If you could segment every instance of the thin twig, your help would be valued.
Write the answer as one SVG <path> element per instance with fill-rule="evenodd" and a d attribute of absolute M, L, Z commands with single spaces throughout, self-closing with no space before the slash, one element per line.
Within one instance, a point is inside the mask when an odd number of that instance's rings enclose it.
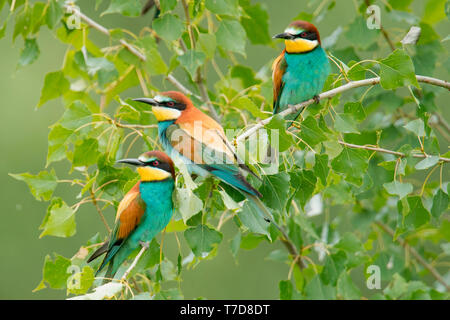
<path fill-rule="evenodd" d="M 92 199 L 92 201 L 97 210 L 98 214 L 99 212 L 100 217 L 106 228 L 109 234 L 110 232 L 111 234 L 111 229 L 108 224 L 107 221 L 104 216 L 99 206 L 93 190 L 91 188 L 89 189 Z"/>
<path fill-rule="evenodd" d="M 429 264 L 419 253 L 404 240 L 398 237 L 397 236 L 396 240 L 405 250 L 409 251 L 410 254 L 424 267 L 432 274 L 432 276 L 446 288 L 446 290 L 450 292 L 450 285 L 446 283 L 446 282 L 434 267 Z M 378 221 L 374 223 L 379 226 L 382 230 L 388 234 L 393 237 L 395 236 L 395 232 L 388 226 Z"/>
<path fill-rule="evenodd" d="M 403 153 L 382 148 L 364 145 L 358 145 L 345 142 L 339 140 L 338 143 L 345 146 L 352 148 L 362 149 L 379 152 L 386 153 L 398 156 L 399 157 L 406 157 L 407 155 Z M 411 156 L 415 158 L 425 158 L 428 156 L 422 153 L 420 154 L 412 154 Z M 448 162 L 450 162 L 450 158 L 440 157 L 439 156 L 439 161 Z"/>

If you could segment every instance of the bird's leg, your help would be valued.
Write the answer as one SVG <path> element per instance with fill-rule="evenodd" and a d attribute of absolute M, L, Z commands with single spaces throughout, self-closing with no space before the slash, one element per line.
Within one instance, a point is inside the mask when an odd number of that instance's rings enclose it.
<path fill-rule="evenodd" d="M 149 247 L 150 242 L 149 241 L 143 242 L 145 241 L 139 241 L 139 243 L 141 246 L 142 247 L 146 249 L 150 248 Z"/>
<path fill-rule="evenodd" d="M 313 98 L 313 99 L 317 105 L 318 103 L 319 105 L 320 99 L 319 95 L 315 95 Z"/>

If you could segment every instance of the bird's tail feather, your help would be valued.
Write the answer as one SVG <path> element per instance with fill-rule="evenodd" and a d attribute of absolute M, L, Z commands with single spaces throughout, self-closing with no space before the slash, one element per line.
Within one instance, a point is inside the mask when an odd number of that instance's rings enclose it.
<path fill-rule="evenodd" d="M 110 260 L 107 271 L 105 274 L 104 278 L 102 282 L 102 284 L 104 284 L 109 281 L 114 277 L 114 271 L 113 273 L 114 265 L 114 258 Z"/>
<path fill-rule="evenodd" d="M 105 241 L 102 245 L 101 247 L 100 247 L 88 258 L 87 263 L 88 263 L 107 252 L 109 244 L 109 241 Z"/>

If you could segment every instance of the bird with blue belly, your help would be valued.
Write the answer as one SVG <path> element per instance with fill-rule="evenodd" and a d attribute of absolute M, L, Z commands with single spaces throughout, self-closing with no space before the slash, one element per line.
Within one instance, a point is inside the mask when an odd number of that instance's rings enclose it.
<path fill-rule="evenodd" d="M 105 279 L 113 278 L 119 268 L 132 252 L 141 246 L 148 246 L 149 242 L 161 231 L 165 228 L 171 219 L 173 212 L 173 205 L 172 196 L 175 184 L 175 174 L 173 160 L 162 151 L 150 151 L 143 154 L 138 159 L 124 159 L 116 162 L 136 166 L 141 180 L 132 187 L 119 204 L 116 215 L 115 224 L 109 240 L 96 250 L 88 260 L 90 262 L 100 256 L 106 254 L 98 270 L 96 275 L 109 263 Z"/>
<path fill-rule="evenodd" d="M 286 110 L 290 105 L 294 105 L 313 98 L 317 100 L 317 96 L 322 90 L 325 82 L 330 72 L 330 65 L 326 54 L 322 47 L 319 33 L 316 27 L 311 23 L 304 21 L 294 21 L 285 29 L 283 33 L 275 35 L 274 38 L 284 39 L 285 44 L 285 48 L 272 64 L 273 98 L 273 115 Z M 284 118 L 288 120 L 288 125 L 292 124 L 303 110 L 299 110 L 297 113 L 291 114 Z"/>

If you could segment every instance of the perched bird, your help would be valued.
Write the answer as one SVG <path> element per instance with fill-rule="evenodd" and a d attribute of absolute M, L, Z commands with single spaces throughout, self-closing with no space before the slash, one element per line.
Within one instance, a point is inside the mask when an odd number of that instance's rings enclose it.
<path fill-rule="evenodd" d="M 286 109 L 290 105 L 294 105 L 309 99 L 314 98 L 318 101 L 317 96 L 322 90 L 326 79 L 330 72 L 330 65 L 326 54 L 322 47 L 318 30 L 313 24 L 305 21 L 294 21 L 285 29 L 284 33 L 275 35 L 274 38 L 284 39 L 285 43 L 285 48 L 272 64 L 273 98 L 273 114 L 276 114 Z M 294 114 L 288 115 L 285 119 L 293 121 L 298 117 L 302 110 Z"/>
<path fill-rule="evenodd" d="M 244 172 L 256 175 L 236 154 L 230 144 L 221 125 L 198 109 L 193 104 L 184 94 L 174 91 L 168 91 L 154 97 L 134 99 L 152 106 L 152 110 L 158 122 L 159 138 L 164 149 L 173 159 L 177 158 L 184 162 L 190 173 L 194 173 L 201 176 L 207 176 L 212 175 L 239 191 L 245 196 L 253 201 L 262 212 L 262 216 L 266 219 L 271 219 L 271 215 L 260 199 L 262 195 L 244 178 Z"/>
<path fill-rule="evenodd" d="M 119 204 L 116 216 L 115 225 L 108 241 L 92 254 L 88 261 L 89 262 L 106 253 L 103 261 L 98 270 L 97 274 L 110 262 L 105 278 L 112 278 L 121 265 L 134 250 L 140 246 L 147 246 L 152 239 L 168 225 L 173 213 L 172 193 L 174 189 L 175 173 L 172 159 L 163 152 L 159 151 L 150 151 L 143 154 L 137 159 L 124 159 L 116 162 L 130 164 L 136 166 L 141 179 L 125 196 Z"/>

